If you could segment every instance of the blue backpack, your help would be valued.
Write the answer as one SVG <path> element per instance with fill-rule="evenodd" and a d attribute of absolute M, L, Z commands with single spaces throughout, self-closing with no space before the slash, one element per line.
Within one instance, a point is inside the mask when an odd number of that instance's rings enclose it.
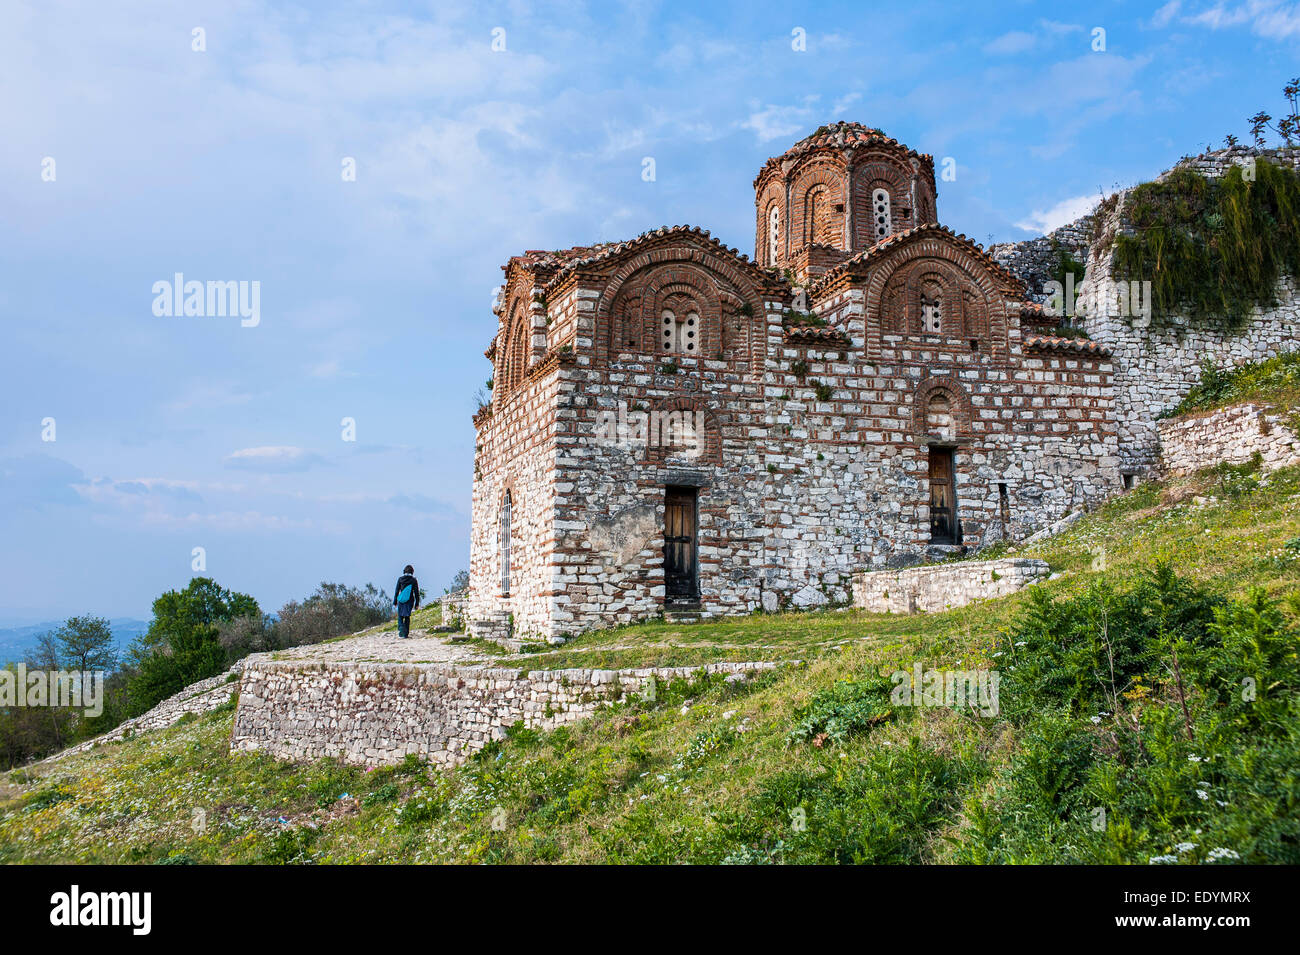
<path fill-rule="evenodd" d="M 398 595 L 397 603 L 401 604 L 410 602 L 412 598 L 412 585 L 408 584 L 402 589 Z"/>

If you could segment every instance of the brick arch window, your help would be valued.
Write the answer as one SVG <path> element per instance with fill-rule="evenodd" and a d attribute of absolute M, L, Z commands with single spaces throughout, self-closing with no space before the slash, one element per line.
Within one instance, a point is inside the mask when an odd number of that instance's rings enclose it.
<path fill-rule="evenodd" d="M 872 234 L 876 242 L 889 236 L 892 232 L 891 199 L 889 191 L 882 187 L 878 186 L 873 189 L 871 200 Z"/>
<path fill-rule="evenodd" d="M 501 591 L 502 595 L 510 595 L 510 555 L 511 547 L 512 495 L 510 491 L 506 491 L 502 500 L 499 515 L 499 546 Z"/>
<path fill-rule="evenodd" d="M 690 356 L 698 354 L 700 349 L 702 326 L 698 308 L 692 303 L 663 309 L 660 318 L 660 340 L 663 352 L 682 354 Z"/>
<path fill-rule="evenodd" d="M 945 323 L 951 321 L 952 316 L 944 316 L 943 299 L 943 286 L 935 276 L 926 276 L 920 283 L 919 311 L 922 331 L 929 334 L 938 334 L 945 331 Z"/>
<path fill-rule="evenodd" d="M 778 203 L 772 202 L 768 214 L 767 232 L 768 240 L 768 265 L 776 265 L 779 259 L 780 247 L 780 211 Z"/>
<path fill-rule="evenodd" d="M 804 220 L 804 243 L 820 242 L 825 240 L 826 226 L 825 222 L 827 193 L 826 186 L 818 185 L 809 190 L 805 197 Z"/>

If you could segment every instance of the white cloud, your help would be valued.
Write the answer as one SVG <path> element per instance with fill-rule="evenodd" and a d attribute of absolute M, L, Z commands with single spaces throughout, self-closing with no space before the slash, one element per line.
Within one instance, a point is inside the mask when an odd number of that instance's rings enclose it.
<path fill-rule="evenodd" d="M 1038 41 L 1034 34 L 1023 31 L 1010 31 L 985 44 L 983 48 L 985 53 L 996 55 L 1008 55 L 1027 51 L 1037 46 Z"/>
<path fill-rule="evenodd" d="M 741 124 L 741 128 L 753 130 L 761 143 L 779 139 L 787 139 L 807 130 L 813 110 L 807 106 L 768 106 L 760 110 L 754 112 Z"/>
<path fill-rule="evenodd" d="M 831 115 L 837 117 L 842 115 L 854 104 L 861 100 L 861 94 L 856 92 L 851 92 L 836 100 L 832 107 Z"/>
<path fill-rule="evenodd" d="M 1038 24 L 1043 30 L 1054 35 L 1065 35 L 1080 32 L 1084 29 L 1081 25 L 1041 19 Z"/>
<path fill-rule="evenodd" d="M 357 373 L 344 370 L 339 359 L 326 359 L 312 365 L 309 369 L 309 373 L 312 377 L 324 379 L 332 379 L 350 377 L 356 377 Z"/>
<path fill-rule="evenodd" d="M 1016 223 L 1017 227 L 1027 232 L 1042 234 L 1048 233 L 1089 213 L 1095 208 L 1099 200 L 1098 195 L 1084 195 L 1064 199 L 1045 210 L 1037 209 L 1033 211 L 1024 219 Z"/>
<path fill-rule="evenodd" d="M 1249 24 L 1251 31 L 1258 36 L 1273 39 L 1285 39 L 1300 34 L 1300 4 L 1279 2 L 1279 0 L 1248 0 L 1236 5 L 1219 2 L 1199 12 L 1182 18 L 1182 22 L 1215 30 L 1225 29 Z M 1157 19 L 1167 8 L 1162 8 L 1157 13 Z"/>
<path fill-rule="evenodd" d="M 1155 12 L 1150 22 L 1151 27 L 1158 29 L 1166 27 L 1178 13 L 1181 7 L 1182 0 L 1170 0 Z"/>
<path fill-rule="evenodd" d="M 228 467 L 271 473 L 302 471 L 325 462 L 320 455 L 300 447 L 290 446 L 261 446 L 236 450 L 225 459 Z"/>

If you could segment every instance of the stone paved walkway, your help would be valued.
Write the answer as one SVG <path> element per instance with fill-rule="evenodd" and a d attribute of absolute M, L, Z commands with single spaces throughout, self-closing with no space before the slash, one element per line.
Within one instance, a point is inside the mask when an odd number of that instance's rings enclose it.
<path fill-rule="evenodd" d="M 260 656 L 274 660 L 303 660 L 373 662 L 446 663 L 482 662 L 484 654 L 472 647 L 450 642 L 452 634 L 412 631 L 410 638 L 405 640 L 399 638 L 395 630 L 385 631 L 370 631 L 334 641 L 292 648 Z"/>

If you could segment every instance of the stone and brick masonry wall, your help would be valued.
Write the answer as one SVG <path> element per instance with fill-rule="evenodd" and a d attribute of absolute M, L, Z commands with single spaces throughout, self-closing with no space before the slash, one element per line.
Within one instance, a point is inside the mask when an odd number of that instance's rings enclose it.
<path fill-rule="evenodd" d="M 989 253 L 999 263 L 1019 276 L 1025 284 L 1029 299 L 1043 304 L 1049 298 L 1047 283 L 1053 279 L 1061 251 L 1065 252 L 1081 264 L 1086 264 L 1093 238 L 1095 217 L 1089 214 L 1043 236 L 1015 243 L 1000 243 L 989 246 Z M 1082 281 L 1083 276 L 1078 276 L 1075 281 Z"/>
<path fill-rule="evenodd" d="M 1236 464 L 1248 461 L 1257 453 L 1261 455 L 1263 470 L 1268 471 L 1300 462 L 1300 439 L 1283 416 L 1265 407 L 1247 403 L 1210 412 L 1163 420 L 1158 423 L 1161 471 L 1173 475 L 1186 474 L 1224 462 Z"/>
<path fill-rule="evenodd" d="M 849 602 L 852 576 L 866 567 L 903 566 L 923 560 L 929 549 L 927 436 L 917 414 L 937 386 L 956 396 L 955 470 L 963 543 L 974 548 L 1009 536 L 1014 539 L 1099 501 L 1119 487 L 1110 362 L 1101 352 L 1031 347 L 997 288 L 988 287 L 972 334 L 911 335 L 882 330 L 880 310 L 858 284 L 829 295 L 818 306 L 829 326 L 792 337 L 784 321 L 788 301 L 693 240 L 670 236 L 620 269 L 628 287 L 644 296 L 657 290 L 688 287 L 727 303 L 721 314 L 702 308 L 704 345 L 699 356 L 667 356 L 627 344 L 643 333 L 617 310 L 621 300 L 602 276 L 550 293 L 552 329 L 572 337 L 573 355 L 504 403 L 480 434 L 482 473 L 477 483 L 469 624 L 474 634 L 495 637 L 489 615 L 512 613 L 515 638 L 538 639 L 652 618 L 664 608 L 663 527 L 665 486 L 698 486 L 700 617 Z M 703 453 L 693 457 L 600 438 L 602 415 L 667 409 L 704 413 Z M 539 522 L 512 526 L 515 560 L 529 562 L 510 601 L 495 599 L 497 513 L 507 472 L 516 471 L 514 502 Z M 925 260 L 956 275 L 984 276 L 980 262 L 949 239 L 937 235 L 915 245 L 908 266 Z M 505 454 L 507 439 L 526 442 L 529 434 L 548 433 L 544 453 Z M 541 521 L 553 514 L 551 534 Z"/>
<path fill-rule="evenodd" d="M 1040 559 L 1011 558 L 991 561 L 963 561 L 950 564 L 918 567 L 897 571 L 877 571 L 856 575 L 853 585 L 854 606 L 874 612 L 910 613 L 940 611 L 962 607 L 976 600 L 1005 596 L 1048 576 L 1050 572 L 1048 564 Z"/>
<path fill-rule="evenodd" d="M 493 413 L 478 430 L 472 505 L 470 583 L 466 614 L 477 623 L 478 635 L 505 638 L 511 630 L 531 631 L 548 618 L 552 587 L 550 555 L 553 543 L 554 503 L 556 375 L 552 373 L 518 385 L 513 392 L 495 400 Z M 510 540 L 510 594 L 502 593 L 500 517 L 507 492 L 511 500 Z"/>
<path fill-rule="evenodd" d="M 774 663 L 722 663 L 696 667 L 596 670 L 527 671 L 434 664 L 280 662 L 249 660 L 245 666 L 231 739 L 231 751 L 259 751 L 294 761 L 336 756 L 353 765 L 393 764 L 411 753 L 442 766 L 457 765 L 520 721 L 530 728 L 549 729 L 586 719 L 600 707 L 630 694 L 643 694 L 651 678 L 667 681 L 704 672 L 734 674 L 736 679 L 781 665 Z"/>

